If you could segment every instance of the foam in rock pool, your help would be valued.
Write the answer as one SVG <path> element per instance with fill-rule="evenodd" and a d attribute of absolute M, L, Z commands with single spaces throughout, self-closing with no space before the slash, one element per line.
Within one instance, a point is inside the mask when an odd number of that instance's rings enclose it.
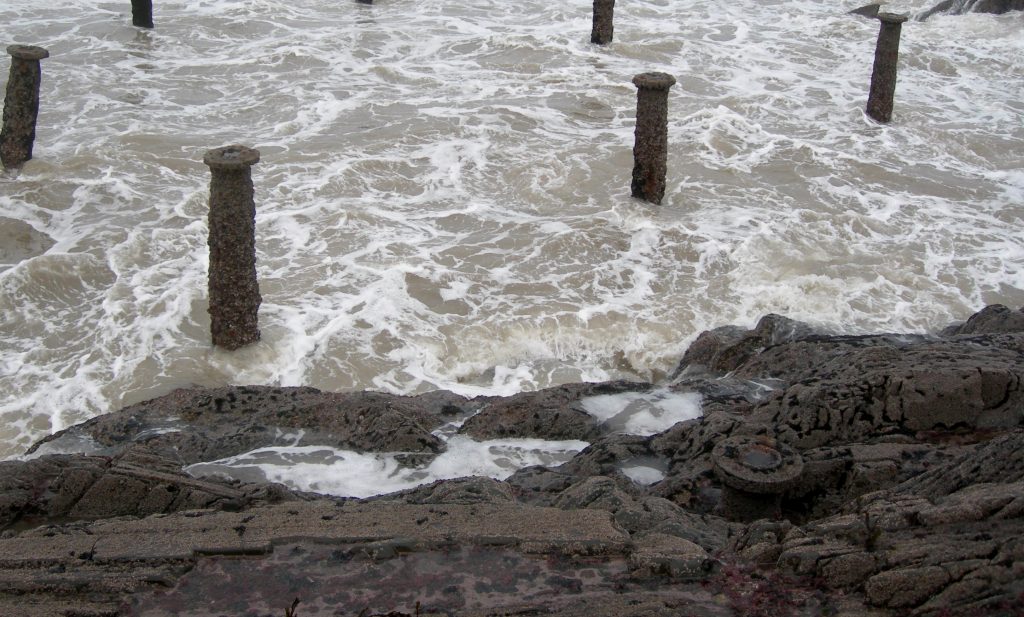
<path fill-rule="evenodd" d="M 645 436 L 656 434 L 670 428 L 676 423 L 701 416 L 701 396 L 697 393 L 679 393 L 664 389 L 658 389 L 650 392 L 634 392 L 588 397 L 581 401 L 584 410 L 601 421 L 612 430 L 624 433 Z"/>
<path fill-rule="evenodd" d="M 228 458 L 188 466 L 186 471 L 196 477 L 217 476 L 253 482 L 266 481 L 278 482 L 299 490 L 312 491 L 339 496 L 363 498 L 408 489 L 438 480 L 475 475 L 504 479 L 520 468 L 533 465 L 555 466 L 565 462 L 589 444 L 582 441 L 548 441 L 533 439 L 511 439 L 476 441 L 464 436 L 454 436 L 447 442 L 447 450 L 425 465 L 408 467 L 400 463 L 401 453 L 360 453 L 321 446 L 303 446 L 263 448 Z"/>
<path fill-rule="evenodd" d="M 622 467 L 623 474 L 638 484 L 647 486 L 660 481 L 666 477 L 663 472 L 655 468 L 643 466 L 634 466 L 630 467 Z"/>
<path fill-rule="evenodd" d="M 665 471 L 667 467 L 667 461 L 659 458 L 651 457 L 642 457 L 626 461 L 621 468 L 622 473 L 636 483 L 645 486 L 659 482 L 665 478 Z"/>

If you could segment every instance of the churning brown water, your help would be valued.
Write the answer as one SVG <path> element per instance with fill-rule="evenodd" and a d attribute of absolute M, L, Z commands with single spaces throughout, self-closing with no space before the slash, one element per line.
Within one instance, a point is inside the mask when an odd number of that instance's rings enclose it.
<path fill-rule="evenodd" d="M 128 2 L 6 0 L 0 7 L 6 41 L 46 46 L 36 156 L 20 171 L 0 174 L 0 457 L 16 455 L 35 439 L 71 423 L 188 384 L 266 383 L 415 393 L 436 388 L 501 394 L 575 380 L 662 377 L 699 330 L 777 312 L 840 331 L 927 331 L 965 317 L 988 302 L 1024 305 L 1024 14 L 945 16 L 904 24 L 894 122 L 882 127 L 863 116 L 878 22 L 844 14 L 858 3 L 806 0 L 628 1 L 616 8 L 615 42 L 603 48 L 589 44 L 591 1 L 379 0 L 372 6 L 341 0 L 163 0 L 155 4 L 155 31 L 131 28 Z M 206 309 L 207 149 L 230 143 L 257 147 L 263 159 L 254 167 L 263 342 L 234 354 L 211 349 Z M 670 94 L 668 190 L 661 207 L 629 198 L 636 73 L 656 70 L 679 79 Z M 888 10 L 918 12 L 931 3 L 918 0 L 888 4 Z"/>

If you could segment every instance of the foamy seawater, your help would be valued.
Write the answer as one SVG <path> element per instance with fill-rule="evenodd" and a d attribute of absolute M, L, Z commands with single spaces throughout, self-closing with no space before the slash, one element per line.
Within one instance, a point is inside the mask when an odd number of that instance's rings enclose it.
<path fill-rule="evenodd" d="M 728 323 L 749 324 L 771 311 L 845 332 L 933 330 L 991 303 L 1024 306 L 1024 14 L 945 16 L 904 24 L 894 122 L 880 127 L 863 116 L 878 22 L 843 14 L 861 3 L 763 0 L 622 2 L 616 9 L 615 42 L 604 48 L 589 44 L 591 2 L 380 0 L 370 6 L 344 0 L 161 0 L 152 32 L 131 27 L 128 2 L 6 0 L 0 7 L 6 42 L 46 46 L 35 156 L 21 171 L 0 173 L 0 458 L 13 456 L 50 431 L 187 384 L 255 383 L 414 393 L 444 387 L 465 394 L 506 394 L 570 381 L 662 378 L 700 330 Z M 211 349 L 206 301 L 208 169 L 201 162 L 205 150 L 233 142 L 257 147 L 263 158 L 254 168 L 263 342 L 235 354 Z M 653 70 L 671 72 L 668 191 L 661 207 L 629 198 L 635 94 L 631 76 Z M 889 3 L 888 10 L 915 12 L 933 3 L 917 0 Z"/>
<path fill-rule="evenodd" d="M 533 465 L 557 466 L 567 461 L 589 444 L 579 441 L 549 441 L 534 439 L 505 439 L 479 442 L 463 436 L 455 436 L 447 441 L 445 451 L 427 464 L 410 466 L 400 463 L 401 453 L 363 453 L 318 446 L 306 446 L 263 448 L 225 459 L 191 465 L 185 469 L 196 477 L 216 476 L 252 482 L 278 482 L 296 489 L 340 496 L 361 498 L 408 489 L 438 480 L 470 476 L 484 476 L 502 480 L 510 476 L 518 469 Z"/>
<path fill-rule="evenodd" d="M 278 482 L 298 490 L 361 498 L 404 490 L 436 481 L 467 476 L 483 476 L 504 480 L 522 468 L 536 465 L 555 467 L 567 462 L 590 444 L 586 441 L 519 438 L 480 440 L 456 433 L 464 422 L 464 418 L 444 425 L 432 432 L 445 443 L 444 452 L 425 461 L 409 461 L 406 457 L 415 453 L 391 452 L 363 453 L 324 446 L 281 446 L 260 448 L 227 458 L 190 465 L 185 470 L 196 477 L 216 477 L 252 482 Z M 678 422 L 699 417 L 701 413 L 701 396 L 696 393 L 678 394 L 665 389 L 649 392 L 635 392 L 587 397 L 580 401 L 582 409 L 592 416 L 610 432 L 633 435 L 650 435 L 666 430 Z M 646 485 L 662 480 L 667 463 L 652 456 L 625 462 L 622 472 L 637 484 Z M 93 443 L 65 443 L 62 451 L 91 451 Z"/>

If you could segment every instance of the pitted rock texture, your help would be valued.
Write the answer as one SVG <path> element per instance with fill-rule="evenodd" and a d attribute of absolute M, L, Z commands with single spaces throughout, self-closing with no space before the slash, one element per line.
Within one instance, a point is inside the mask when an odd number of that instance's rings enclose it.
<path fill-rule="evenodd" d="M 235 510 L 258 503 L 272 503 L 303 498 L 298 494 L 276 484 L 234 484 L 196 479 L 184 473 L 180 462 L 154 453 L 143 445 L 137 445 L 114 457 L 71 455 L 50 455 L 27 461 L 0 461 L 0 530 L 8 528 L 27 528 L 52 521 L 100 519 L 121 516 L 142 516 L 203 508 Z"/>
<path fill-rule="evenodd" d="M 1017 431 L 970 446 L 960 447 L 957 457 L 942 465 L 936 465 L 903 481 L 899 486 L 900 491 L 935 497 L 947 495 L 978 484 L 990 484 L 1024 482 L 1024 437 Z"/>
<path fill-rule="evenodd" d="M 1006 428 L 1019 425 L 1024 419 L 1024 390 L 1020 387 L 1024 355 L 1017 351 L 979 346 L 968 353 L 971 343 L 965 341 L 954 344 L 943 342 L 928 343 L 916 348 L 900 350 L 889 347 L 874 347 L 842 355 L 819 369 L 817 377 L 809 378 L 791 386 L 756 408 L 751 416 L 752 422 L 776 427 L 778 437 L 803 449 L 836 443 L 857 441 L 888 434 L 913 435 L 921 431 L 940 430 Z M 852 379 L 847 376 L 852 372 L 860 376 Z"/>
<path fill-rule="evenodd" d="M 182 390 L 73 427 L 35 446 L 36 460 L 0 463 L 0 565 L 0 611 L 16 606 L 25 614 L 119 615 L 120 598 L 159 584 L 168 594 L 201 554 L 245 554 L 258 567 L 267 567 L 276 543 L 302 538 L 317 542 L 343 539 L 356 543 L 332 558 L 342 564 L 357 554 L 399 570 L 403 554 L 430 562 L 434 551 L 470 553 L 477 547 L 556 559 L 606 559 L 647 596 L 613 586 L 587 602 L 556 605 L 533 600 L 506 613 L 567 615 L 694 614 L 853 615 L 879 617 L 1024 614 L 1024 408 L 1020 385 L 1024 372 L 1024 333 L 1015 330 L 1016 312 L 990 306 L 964 323 L 935 335 L 827 336 L 775 315 L 764 320 L 753 333 L 731 328 L 732 340 L 704 338 L 666 387 L 701 394 L 704 415 L 649 437 L 614 433 L 582 411 L 585 396 L 652 390 L 651 383 L 576 384 L 504 398 L 466 399 L 445 391 L 410 398 L 376 393 L 325 393 L 309 388 L 242 387 Z M 507 479 L 456 478 L 364 501 L 297 493 L 276 485 L 192 479 L 180 467 L 269 445 L 328 445 L 370 451 L 405 451 L 426 461 L 443 446 L 430 431 L 483 410 L 463 425 L 467 435 L 586 440 L 591 444 L 561 466 L 524 468 Z M 723 490 L 710 454 L 724 438 L 742 437 L 766 443 L 775 438 L 798 451 L 805 463 L 799 479 L 781 495 L 779 518 L 739 525 L 720 517 Z M 622 471 L 637 460 L 663 469 L 664 478 L 647 486 Z M 560 530 L 554 540 L 535 538 L 542 519 Z M 558 589 L 579 589 L 583 582 L 560 575 L 550 579 Z M 356 517 L 342 524 L 337 512 L 349 507 Z M 78 446 L 91 454 L 50 454 Z M 690 584 L 706 595 L 677 595 Z M 309 602 L 310 616 L 332 607 Z M 147 532 L 119 538 L 118 528 Z M 276 555 L 291 568 L 309 567 Z"/>
<path fill-rule="evenodd" d="M 1002 14 L 1012 11 L 1024 10 L 1024 0 L 944 0 L 917 16 L 917 20 L 924 20 L 936 14 L 942 14 L 959 15 L 971 12 L 980 13 Z"/>
<path fill-rule="evenodd" d="M 459 431 L 476 439 L 517 438 L 539 438 L 555 440 L 593 440 L 602 434 L 603 430 L 598 421 L 579 406 L 580 400 L 586 397 L 649 390 L 652 384 L 620 381 L 595 384 L 570 384 L 532 392 L 525 392 L 491 402 L 478 414 L 468 419 Z"/>
<path fill-rule="evenodd" d="M 963 335 L 1009 333 L 1024 333 L 1024 308 L 1014 311 L 1003 305 L 989 305 L 971 317 L 965 323 L 945 329 L 943 334 L 950 335 Z"/>
<path fill-rule="evenodd" d="M 757 521 L 736 537 L 731 546 L 737 554 L 763 564 L 774 564 L 785 571 L 818 578 L 832 588 L 864 593 L 868 604 L 887 609 L 909 610 L 911 615 L 981 614 L 1014 616 L 1024 609 L 1024 542 L 1020 540 L 1024 525 L 1024 483 L 1019 476 L 1024 460 L 1024 431 L 1018 429 L 989 442 L 960 447 L 961 455 L 888 489 L 859 495 L 839 508 L 840 512 L 797 526 L 789 522 Z M 978 483 L 964 483 L 967 464 L 978 474 Z"/>
<path fill-rule="evenodd" d="M 438 453 L 444 444 L 430 432 L 439 426 L 447 415 L 462 413 L 474 406 L 461 397 L 433 395 L 407 397 L 378 393 L 325 393 L 312 388 L 279 388 L 255 386 L 177 390 L 165 396 L 131 406 L 119 412 L 98 417 L 55 435 L 34 446 L 31 452 L 49 442 L 79 438 L 95 440 L 99 453 L 111 455 L 136 442 L 143 442 L 156 451 L 179 458 L 185 465 L 224 458 L 262 447 L 289 445 L 324 445 L 361 451 Z"/>
<path fill-rule="evenodd" d="M 769 314 L 759 320 L 753 329 L 748 330 L 735 326 L 725 326 L 701 333 L 687 350 L 672 376 L 677 377 L 686 371 L 692 372 L 708 371 L 718 373 L 725 373 L 736 369 L 745 362 L 769 347 L 783 343 L 811 337 L 816 333 L 810 326 L 779 315 Z"/>

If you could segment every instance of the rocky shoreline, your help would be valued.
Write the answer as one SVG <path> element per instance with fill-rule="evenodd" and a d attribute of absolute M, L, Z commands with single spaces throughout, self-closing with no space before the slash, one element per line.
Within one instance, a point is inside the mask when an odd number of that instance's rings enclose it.
<path fill-rule="evenodd" d="M 850 615 L 871 616 L 1024 615 L 1024 311 L 994 305 L 936 335 L 833 336 L 771 314 L 750 330 L 728 326 L 701 334 L 662 389 L 701 393 L 703 416 L 648 437 L 621 434 L 581 409 L 584 397 L 653 390 L 655 384 L 624 382 L 567 385 L 508 397 L 467 399 L 445 391 L 410 398 L 376 393 L 326 393 L 310 388 L 237 387 L 181 390 L 80 424 L 33 445 L 34 459 L 0 463 L 0 614 L 77 616 L 180 615 L 282 616 L 351 615 Z M 519 437 L 584 440 L 592 444 L 560 467 L 525 467 L 504 481 L 478 477 L 448 480 L 369 499 L 338 498 L 292 490 L 278 484 L 189 476 L 183 467 L 274 445 L 325 445 L 365 452 L 401 452 L 410 466 L 431 459 L 446 447 L 432 432 L 451 417 L 468 417 L 459 431 L 474 438 Z M 624 463 L 658 459 L 665 467 L 664 479 L 645 486 L 623 474 Z"/>

